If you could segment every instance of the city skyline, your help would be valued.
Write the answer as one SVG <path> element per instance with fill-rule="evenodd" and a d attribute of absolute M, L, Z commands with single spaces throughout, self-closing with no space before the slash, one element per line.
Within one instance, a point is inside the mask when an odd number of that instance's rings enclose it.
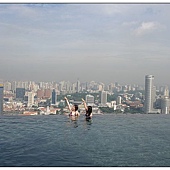
<path fill-rule="evenodd" d="M 53 82 L 45 83 L 47 82 L 41 82 L 37 84 L 34 82 L 8 82 L 8 81 L 1 85 L 1 106 L 4 97 L 4 104 L 3 108 L 7 111 L 21 111 L 25 114 L 32 114 L 36 115 L 41 113 L 39 112 L 34 113 L 27 111 L 37 107 L 41 107 L 42 111 L 45 107 L 50 106 L 50 103 L 59 109 L 64 106 L 63 101 L 64 95 L 68 96 L 74 102 L 78 102 L 81 106 L 81 99 L 84 98 L 88 104 L 93 105 L 97 109 L 97 113 L 100 112 L 98 107 L 105 107 L 112 108 L 114 113 L 116 109 L 122 112 L 140 112 L 148 114 L 151 113 L 156 113 L 169 114 L 169 90 L 168 86 L 162 86 L 156 87 L 154 84 L 154 75 L 145 75 L 145 88 L 141 86 L 137 85 L 121 85 L 117 82 L 105 86 L 104 83 L 97 83 L 93 81 L 89 83 L 80 83 L 79 79 L 76 83 L 64 82 L 64 81 L 59 83 Z M 103 111 L 110 113 L 111 110 L 104 109 Z M 57 114 L 57 110 L 54 109 L 52 112 Z M 59 101 L 55 100 L 59 94 Z M 25 105 L 28 108 L 25 111 Z M 134 106 L 134 110 L 130 108 Z M 45 114 L 44 110 L 42 114 Z M 4 91 L 4 96 L 2 95 Z"/>
<path fill-rule="evenodd" d="M 165 76 L 169 70 L 168 64 L 170 51 L 169 46 L 170 42 L 169 33 L 170 26 L 168 20 L 170 13 L 170 4 L 0 4 L 0 37 L 1 53 L 0 58 L 1 62 L 0 73 L 0 79 L 5 79 L 47 81 L 62 81 L 62 80 L 77 81 L 78 77 L 82 82 L 94 80 L 108 83 L 117 81 L 123 84 L 130 84 L 135 83 L 140 84 L 144 84 L 144 75 L 155 75 L 155 84 L 165 84 L 170 85 L 170 80 Z"/>
<path fill-rule="evenodd" d="M 117 81 L 113 81 L 111 80 L 107 82 L 99 81 L 92 80 L 88 81 L 85 80 L 85 81 L 78 79 L 74 81 L 75 80 L 69 81 L 71 80 L 66 80 L 62 79 L 61 81 L 57 80 L 46 81 L 44 80 L 40 81 L 31 79 L 32 80 L 26 80 L 18 79 L 20 80 L 13 79 L 9 80 L 11 79 L 0 79 L 0 84 L 4 84 L 3 85 L 7 83 L 17 83 L 21 84 L 23 83 L 30 84 L 34 83 L 37 84 L 46 83 L 44 84 L 49 84 L 53 83 L 58 84 L 64 83 L 65 85 L 65 83 L 70 85 L 72 84 L 76 85 L 76 89 L 77 88 L 79 83 L 79 86 L 83 84 L 85 85 L 93 83 L 98 84 L 102 84 L 107 86 L 111 85 L 120 86 L 136 86 L 145 87 L 145 78 L 144 79 L 142 83 L 141 84 L 135 83 L 137 82 L 127 83 L 129 82 L 122 83 Z M 164 84 L 158 80 L 155 79 L 154 82 L 154 85 L 157 87 L 165 87 L 170 88 L 170 85 L 166 84 Z M 156 81 L 159 83 L 155 83 Z M 147 75 L 143 76 L 145 77 Z"/>

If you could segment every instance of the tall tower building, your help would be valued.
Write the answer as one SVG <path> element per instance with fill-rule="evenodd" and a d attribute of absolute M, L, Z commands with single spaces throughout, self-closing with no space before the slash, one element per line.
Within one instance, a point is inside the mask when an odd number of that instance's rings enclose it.
<path fill-rule="evenodd" d="M 80 91 L 80 82 L 78 78 L 76 85 L 76 92 L 79 93 Z"/>
<path fill-rule="evenodd" d="M 51 89 L 45 89 L 44 92 L 44 97 L 47 98 L 51 98 Z"/>
<path fill-rule="evenodd" d="M 56 104 L 57 98 L 55 89 L 53 89 L 52 94 L 52 104 Z"/>
<path fill-rule="evenodd" d="M 42 89 L 38 89 L 37 92 L 37 98 L 42 99 L 44 96 L 44 90 Z"/>
<path fill-rule="evenodd" d="M 154 76 L 152 75 L 146 75 L 145 78 L 145 98 L 144 109 L 145 113 L 149 113 L 153 112 L 153 105 L 154 95 L 155 97 L 154 92 L 155 90 L 153 89 L 155 89 L 153 85 Z"/>
<path fill-rule="evenodd" d="M 164 95 L 165 97 L 169 97 L 169 91 L 168 86 L 165 86 L 164 91 Z"/>
<path fill-rule="evenodd" d="M 11 87 L 14 92 L 16 92 L 17 82 L 15 81 L 12 82 L 12 87 Z"/>
<path fill-rule="evenodd" d="M 169 98 L 168 97 L 164 97 L 161 102 L 161 113 L 164 114 L 169 114 Z"/>
<path fill-rule="evenodd" d="M 22 99 L 23 101 L 25 93 L 25 88 L 16 88 L 16 98 L 18 99 Z"/>
<path fill-rule="evenodd" d="M 88 89 L 88 83 L 86 81 L 86 92 Z"/>
<path fill-rule="evenodd" d="M 32 92 L 28 92 L 28 106 L 27 104 L 28 107 L 33 105 L 34 103 L 34 93 Z"/>
<path fill-rule="evenodd" d="M 12 84 L 11 83 L 7 81 L 7 82 L 4 83 L 4 90 L 6 91 L 10 91 L 12 87 Z"/>
<path fill-rule="evenodd" d="M 107 101 L 107 92 L 106 91 L 102 91 L 101 94 L 101 103 L 102 105 L 106 105 Z"/>
<path fill-rule="evenodd" d="M 117 105 L 120 105 L 122 100 L 122 98 L 123 97 L 119 96 L 117 98 Z"/>
<path fill-rule="evenodd" d="M 152 97 L 153 109 L 152 108 L 153 112 L 155 110 L 154 107 L 155 109 L 156 97 L 156 86 L 153 86 L 152 89 Z"/>
<path fill-rule="evenodd" d="M 4 88 L 2 83 L 1 85 L 0 83 L 0 114 L 4 113 L 3 112 L 3 88 Z"/>

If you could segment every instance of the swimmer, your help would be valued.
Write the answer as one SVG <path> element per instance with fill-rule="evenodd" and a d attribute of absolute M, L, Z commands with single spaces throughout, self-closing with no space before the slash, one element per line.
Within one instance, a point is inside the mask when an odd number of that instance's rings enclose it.
<path fill-rule="evenodd" d="M 80 116 L 80 113 L 78 111 L 78 105 L 74 105 L 71 107 L 67 98 L 65 96 L 64 100 L 65 99 L 68 106 L 70 112 L 69 116 Z"/>
<path fill-rule="evenodd" d="M 86 115 L 86 120 L 88 120 L 92 118 L 92 106 L 87 106 L 87 105 L 84 99 L 82 97 L 83 104 L 84 102 L 84 107 L 86 111 L 85 117 Z"/>

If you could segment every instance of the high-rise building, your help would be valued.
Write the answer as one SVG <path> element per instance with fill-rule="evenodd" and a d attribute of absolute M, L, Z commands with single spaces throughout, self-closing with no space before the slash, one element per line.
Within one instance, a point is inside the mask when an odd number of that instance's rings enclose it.
<path fill-rule="evenodd" d="M 24 83 L 24 88 L 27 89 L 28 89 L 29 85 L 28 86 L 28 82 L 24 82 L 23 85 Z"/>
<path fill-rule="evenodd" d="M 118 82 L 115 82 L 115 85 L 116 87 L 120 85 L 119 84 Z"/>
<path fill-rule="evenodd" d="M 42 99 L 44 96 L 44 90 L 42 89 L 38 89 L 37 92 L 37 98 Z"/>
<path fill-rule="evenodd" d="M 28 92 L 28 105 L 27 106 L 29 107 L 33 105 L 34 103 L 34 93 L 32 92 Z"/>
<path fill-rule="evenodd" d="M 2 83 L 1 85 L 0 83 L 0 114 L 4 113 L 3 112 L 3 88 L 4 88 Z"/>
<path fill-rule="evenodd" d="M 44 89 L 44 82 L 39 82 L 39 88 Z"/>
<path fill-rule="evenodd" d="M 100 82 L 99 85 L 98 89 L 100 90 L 98 91 L 104 91 L 105 85 L 104 83 Z"/>
<path fill-rule="evenodd" d="M 119 96 L 117 98 L 117 105 L 120 105 L 122 100 L 122 98 L 123 97 Z"/>
<path fill-rule="evenodd" d="M 169 114 L 169 98 L 168 97 L 164 97 L 161 102 L 161 113 L 164 114 Z"/>
<path fill-rule="evenodd" d="M 99 85 L 98 88 L 99 91 L 103 91 L 104 90 L 102 85 Z"/>
<path fill-rule="evenodd" d="M 25 92 L 25 88 L 16 88 L 16 98 L 19 99 L 24 99 Z"/>
<path fill-rule="evenodd" d="M 152 99 L 153 107 L 153 111 L 154 111 L 156 100 L 156 86 L 153 86 L 152 89 Z"/>
<path fill-rule="evenodd" d="M 51 98 L 51 89 L 45 89 L 44 92 L 44 97 L 47 98 Z"/>
<path fill-rule="evenodd" d="M 113 92 L 114 84 L 112 83 L 110 83 L 108 88 L 110 92 Z"/>
<path fill-rule="evenodd" d="M 80 91 L 80 82 L 81 81 L 77 80 L 76 87 L 76 92 L 79 93 Z"/>
<path fill-rule="evenodd" d="M 57 95 L 55 89 L 53 89 L 52 94 L 52 104 L 56 104 L 57 99 Z"/>
<path fill-rule="evenodd" d="M 10 91 L 12 87 L 12 84 L 11 83 L 7 81 L 7 82 L 4 83 L 4 90 L 6 91 Z"/>
<path fill-rule="evenodd" d="M 165 86 L 164 91 L 164 96 L 169 97 L 169 91 L 168 86 Z"/>
<path fill-rule="evenodd" d="M 15 81 L 12 82 L 12 87 L 11 87 L 14 92 L 16 92 L 17 82 Z"/>
<path fill-rule="evenodd" d="M 101 103 L 102 105 L 106 105 L 107 101 L 107 92 L 106 91 L 102 91 L 101 94 Z"/>
<path fill-rule="evenodd" d="M 89 104 L 94 104 L 94 96 L 90 95 L 86 95 L 86 103 Z"/>
<path fill-rule="evenodd" d="M 88 88 L 88 82 L 86 82 L 86 88 L 85 88 L 87 92 Z"/>
<path fill-rule="evenodd" d="M 127 85 L 127 91 L 130 91 L 131 89 L 131 85 Z"/>
<path fill-rule="evenodd" d="M 71 84 L 68 80 L 68 82 L 66 82 L 66 89 L 67 93 L 70 93 L 71 89 Z"/>
<path fill-rule="evenodd" d="M 154 113 L 155 111 L 153 107 L 155 99 L 156 94 L 154 93 L 156 93 L 156 89 L 153 85 L 154 76 L 152 75 L 146 75 L 145 78 L 145 97 L 144 108 L 144 112 L 147 113 Z"/>

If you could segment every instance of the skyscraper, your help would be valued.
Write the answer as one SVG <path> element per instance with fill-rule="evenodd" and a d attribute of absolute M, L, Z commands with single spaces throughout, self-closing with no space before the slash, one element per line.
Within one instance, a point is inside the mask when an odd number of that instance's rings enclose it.
<path fill-rule="evenodd" d="M 25 88 L 16 88 L 16 98 L 19 99 L 24 99 L 25 92 Z"/>
<path fill-rule="evenodd" d="M 42 99 L 44 96 L 44 90 L 42 89 L 38 89 L 37 92 L 37 98 Z"/>
<path fill-rule="evenodd" d="M 155 112 L 153 108 L 153 106 L 155 98 L 154 99 L 155 95 L 155 87 L 153 85 L 154 76 L 152 75 L 146 75 L 145 78 L 145 97 L 144 108 L 144 112 L 147 113 L 151 113 Z"/>
<path fill-rule="evenodd" d="M 169 97 L 169 91 L 168 86 L 165 86 L 164 91 L 164 95 L 165 97 Z"/>
<path fill-rule="evenodd" d="M 3 112 L 3 88 L 4 88 L 2 83 L 1 85 L 0 83 L 0 114 L 4 113 Z"/>
<path fill-rule="evenodd" d="M 51 89 L 45 89 L 44 92 L 44 97 L 47 98 L 51 98 Z"/>
<path fill-rule="evenodd" d="M 33 92 L 28 92 L 28 106 L 27 104 L 28 107 L 33 105 L 34 103 L 34 96 Z"/>
<path fill-rule="evenodd" d="M 53 89 L 52 94 L 52 104 L 56 104 L 56 100 L 57 102 L 56 98 L 57 98 L 55 89 Z"/>
<path fill-rule="evenodd" d="M 161 103 L 161 113 L 164 114 L 169 114 L 169 99 L 166 95 L 162 100 Z"/>
<path fill-rule="evenodd" d="M 89 104 L 94 104 L 94 96 L 90 95 L 86 95 L 86 103 Z"/>
<path fill-rule="evenodd" d="M 80 82 L 78 78 L 76 85 L 76 92 L 79 93 L 80 91 Z"/>
<path fill-rule="evenodd" d="M 122 100 L 122 98 L 123 97 L 119 96 L 117 98 L 117 105 L 120 105 Z"/>
<path fill-rule="evenodd" d="M 12 84 L 11 83 L 7 81 L 7 82 L 4 83 L 4 90 L 6 91 L 10 91 L 12 87 Z"/>
<path fill-rule="evenodd" d="M 107 101 L 107 92 L 106 91 L 102 91 L 101 94 L 101 103 L 102 105 L 106 105 Z"/>
<path fill-rule="evenodd" d="M 13 80 L 12 85 L 11 87 L 14 92 L 16 92 L 17 83 L 18 82 L 14 81 Z"/>

